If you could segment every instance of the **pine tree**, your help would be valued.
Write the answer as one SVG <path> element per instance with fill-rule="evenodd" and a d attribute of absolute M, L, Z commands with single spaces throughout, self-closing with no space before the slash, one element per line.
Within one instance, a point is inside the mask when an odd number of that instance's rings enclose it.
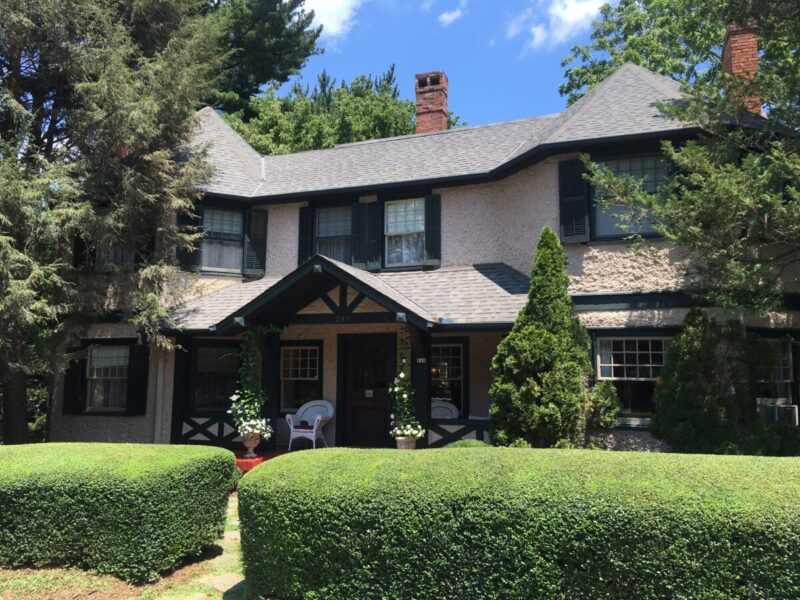
<path fill-rule="evenodd" d="M 510 333 L 500 344 L 492 363 L 493 382 L 490 391 L 493 401 L 490 413 L 493 441 L 499 445 L 508 445 L 521 440 L 535 446 L 552 446 L 558 443 L 578 444 L 584 427 L 587 402 L 586 384 L 590 371 L 588 334 L 573 313 L 573 304 L 568 292 L 567 260 L 557 236 L 551 228 L 545 227 L 542 231 L 535 257 L 527 303 L 520 313 Z"/>

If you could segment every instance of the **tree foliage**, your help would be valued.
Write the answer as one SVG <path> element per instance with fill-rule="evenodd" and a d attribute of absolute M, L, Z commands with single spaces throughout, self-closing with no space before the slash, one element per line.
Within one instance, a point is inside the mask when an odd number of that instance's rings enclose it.
<path fill-rule="evenodd" d="M 662 107 L 665 115 L 697 126 L 703 132 L 698 138 L 683 145 L 663 143 L 663 151 L 674 168 L 674 177 L 655 194 L 644 192 L 641 183 L 628 177 L 617 177 L 590 164 L 592 183 L 607 190 L 606 202 L 629 207 L 631 219 L 647 219 L 668 240 L 689 250 L 693 259 L 687 263 L 688 286 L 697 295 L 717 305 L 765 312 L 779 307 L 784 293 L 798 282 L 800 249 L 800 108 L 800 55 L 800 6 L 791 0 L 772 2 L 733 2 L 717 8 L 705 21 L 691 14 L 675 23 L 688 31 L 705 26 L 714 29 L 727 22 L 755 23 L 761 40 L 761 70 L 752 81 L 723 74 L 716 78 L 700 78 L 686 81 L 686 101 Z M 758 96 L 764 104 L 764 116 L 756 117 L 746 111 L 745 98 Z M 676 53 L 681 39 L 676 37 Z"/>
<path fill-rule="evenodd" d="M 176 279 L 174 248 L 193 245 L 195 238 L 176 227 L 176 214 L 190 211 L 207 172 L 201 151 L 189 151 L 195 109 L 210 98 L 225 106 L 245 101 L 265 83 L 285 80 L 312 54 L 319 30 L 310 28 L 312 14 L 302 11 L 302 0 L 221 0 L 216 2 L 171 0 L 9 0 L 0 4 L 0 311 L 5 325 L 0 333 L 0 376 L 3 386 L 4 440 L 25 441 L 26 378 L 36 372 L 56 373 L 66 340 L 82 323 L 112 312 L 131 320 L 149 338 L 165 344 L 158 327 L 179 290 Z M 121 249 L 136 256 L 136 268 L 115 268 L 99 259 Z M 76 238 L 82 243 L 82 255 L 95 257 L 74 270 L 71 258 Z"/>
<path fill-rule="evenodd" d="M 226 116 L 226 120 L 261 154 L 284 154 L 292 152 L 326 148 L 339 144 L 414 133 L 415 102 L 400 98 L 395 76 L 395 69 L 393 64 L 386 73 L 374 78 L 367 75 L 359 75 L 351 83 L 343 82 L 337 86 L 336 81 L 323 70 L 312 90 L 296 83 L 288 95 L 280 98 L 272 87 L 261 96 L 251 97 L 248 108 L 251 115 L 248 119 L 248 111 L 241 111 Z"/>
<path fill-rule="evenodd" d="M 568 293 L 567 261 L 558 237 L 552 229 L 545 227 L 538 242 L 527 303 L 518 316 L 510 334 L 500 343 L 492 363 L 493 381 L 490 390 L 493 401 L 490 412 L 493 441 L 499 445 L 509 445 L 521 440 L 536 446 L 552 446 L 561 441 L 577 444 L 583 430 L 587 402 L 586 381 L 590 372 L 588 335 L 573 313 L 572 301 Z"/>

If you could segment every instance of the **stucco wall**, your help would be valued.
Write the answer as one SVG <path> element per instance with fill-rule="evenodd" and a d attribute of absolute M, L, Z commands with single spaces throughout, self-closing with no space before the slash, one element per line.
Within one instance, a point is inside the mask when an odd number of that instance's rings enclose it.
<path fill-rule="evenodd" d="M 571 156 L 563 155 L 547 159 L 500 181 L 478 185 L 436 189 L 442 198 L 442 262 L 444 266 L 496 262 L 503 262 L 528 275 L 530 271 L 541 229 L 546 225 L 559 232 L 558 179 L 558 162 Z M 634 251 L 628 242 L 597 242 L 589 245 L 573 244 L 565 246 L 572 292 L 665 290 L 680 287 L 682 277 L 681 254 L 663 243 L 656 242 L 641 251 Z"/>
<path fill-rule="evenodd" d="M 273 276 L 286 275 L 298 267 L 299 223 L 299 210 L 301 203 L 271 205 L 268 214 L 267 259 L 266 274 Z"/>
<path fill-rule="evenodd" d="M 680 327 L 689 311 L 686 307 L 665 309 L 589 311 L 578 313 L 578 317 L 585 326 L 591 329 L 611 328 L 654 327 Z M 748 327 L 755 328 L 794 329 L 800 328 L 800 311 L 788 311 L 784 313 L 772 313 L 763 317 L 743 314 L 721 309 L 705 309 L 710 316 L 721 322 L 732 320 L 740 321 Z"/>

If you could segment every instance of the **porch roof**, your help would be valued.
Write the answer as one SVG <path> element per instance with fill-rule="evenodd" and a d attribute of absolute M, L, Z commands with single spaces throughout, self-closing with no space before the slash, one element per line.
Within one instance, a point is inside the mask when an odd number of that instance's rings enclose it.
<path fill-rule="evenodd" d="M 186 331 L 225 330 L 238 317 L 246 318 L 258 312 L 270 312 L 286 294 L 320 292 L 334 280 L 354 288 L 390 311 L 404 312 L 411 323 L 436 329 L 469 326 L 491 326 L 506 327 L 512 325 L 525 301 L 529 286 L 529 279 L 507 265 L 499 263 L 446 267 L 428 271 L 370 273 L 340 262 L 318 255 L 284 278 L 267 277 L 251 282 L 237 283 L 211 294 L 197 298 L 174 310 L 171 316 L 179 328 Z M 314 279 L 320 273 L 326 277 L 324 281 Z"/>

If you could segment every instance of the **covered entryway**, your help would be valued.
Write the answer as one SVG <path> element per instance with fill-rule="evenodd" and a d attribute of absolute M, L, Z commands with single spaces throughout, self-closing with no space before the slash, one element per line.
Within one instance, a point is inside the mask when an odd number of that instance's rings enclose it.
<path fill-rule="evenodd" d="M 346 334 L 339 337 L 338 379 L 339 383 L 338 404 L 337 410 L 344 418 L 341 440 L 342 445 L 360 447 L 384 447 L 392 445 L 389 434 L 391 407 L 390 387 L 397 371 L 397 340 L 395 334 Z"/>

